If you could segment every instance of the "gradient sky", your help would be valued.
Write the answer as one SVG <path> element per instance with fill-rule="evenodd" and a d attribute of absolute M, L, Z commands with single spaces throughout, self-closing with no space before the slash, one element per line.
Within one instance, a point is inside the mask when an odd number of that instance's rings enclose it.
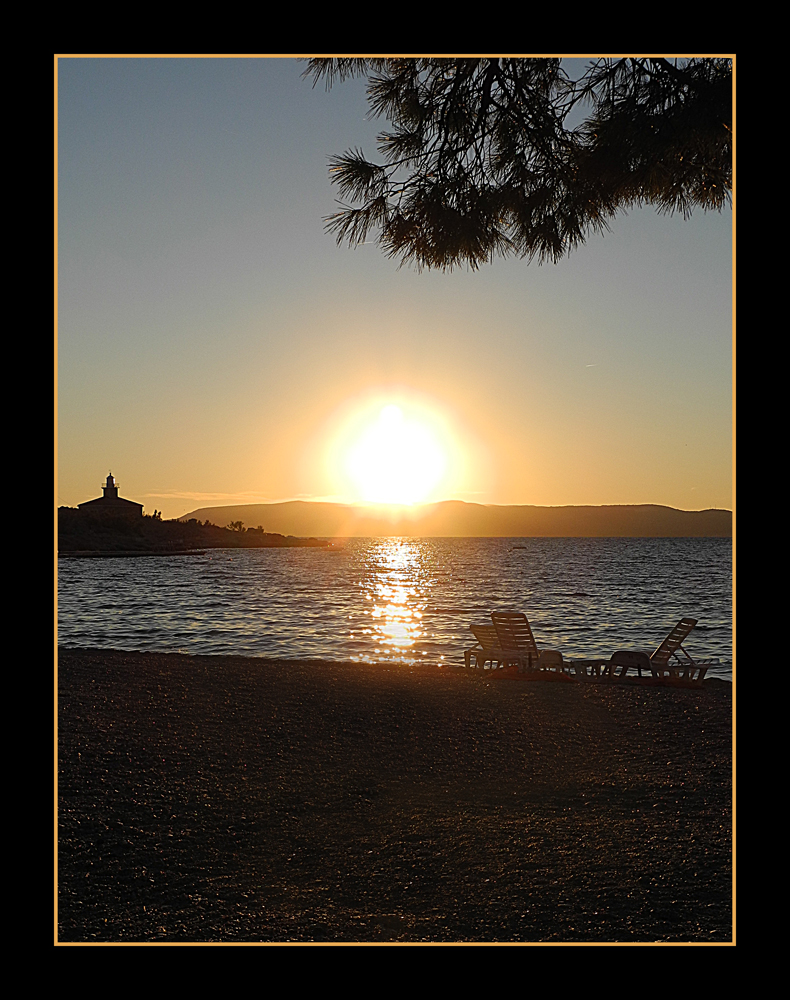
<path fill-rule="evenodd" d="M 338 84 L 329 92 L 302 79 L 303 62 L 281 59 L 61 58 L 58 63 L 58 503 L 72 506 L 96 496 L 111 469 L 123 495 L 171 518 L 203 506 L 299 499 L 356 499 L 338 472 L 351 428 L 362 429 L 387 402 L 426 417 L 448 449 L 448 476 L 432 499 L 454 498 L 484 503 L 557 505 L 659 503 L 685 509 L 732 506 L 732 212 L 697 213 L 689 220 L 644 209 L 621 215 L 605 237 L 594 237 L 558 265 L 499 259 L 476 272 L 416 273 L 385 257 L 374 243 L 351 250 L 324 232 L 323 219 L 337 207 L 327 171 L 327 157 L 357 146 L 375 159 L 375 136 L 387 123 L 368 120 L 363 80 Z"/>

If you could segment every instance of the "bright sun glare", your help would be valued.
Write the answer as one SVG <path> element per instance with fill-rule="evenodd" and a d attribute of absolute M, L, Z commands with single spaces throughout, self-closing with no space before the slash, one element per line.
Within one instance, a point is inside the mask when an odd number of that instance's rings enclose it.
<path fill-rule="evenodd" d="M 411 504 L 425 501 L 446 476 L 449 457 L 432 430 L 425 421 L 404 414 L 400 406 L 390 403 L 382 408 L 375 419 L 348 448 L 345 458 L 346 471 L 361 500 L 374 503 Z"/>

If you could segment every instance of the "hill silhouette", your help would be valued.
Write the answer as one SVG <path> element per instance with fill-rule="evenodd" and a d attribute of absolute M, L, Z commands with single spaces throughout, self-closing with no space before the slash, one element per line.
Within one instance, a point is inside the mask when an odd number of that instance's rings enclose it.
<path fill-rule="evenodd" d="M 452 500 L 437 503 L 395 508 L 302 501 L 200 508 L 179 519 L 207 519 L 221 526 L 238 520 L 248 524 L 263 524 L 267 531 L 329 538 L 334 537 L 409 536 L 416 537 L 732 537 L 732 511 L 717 509 L 686 511 L 660 505 L 548 506 L 516 505 L 484 505 Z"/>

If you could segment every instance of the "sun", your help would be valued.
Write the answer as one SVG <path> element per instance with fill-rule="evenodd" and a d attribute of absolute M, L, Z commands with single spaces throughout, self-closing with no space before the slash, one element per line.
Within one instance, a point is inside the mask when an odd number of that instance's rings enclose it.
<path fill-rule="evenodd" d="M 360 500 L 373 503 L 409 505 L 427 500 L 445 478 L 449 461 L 447 452 L 427 420 L 415 414 L 407 413 L 397 403 L 387 403 L 353 441 L 346 451 L 344 461 L 345 471 Z"/>

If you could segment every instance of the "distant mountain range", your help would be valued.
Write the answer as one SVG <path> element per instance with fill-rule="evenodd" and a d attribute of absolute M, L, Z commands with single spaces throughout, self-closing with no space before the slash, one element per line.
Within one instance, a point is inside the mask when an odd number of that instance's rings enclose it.
<path fill-rule="evenodd" d="M 688 511 L 660 505 L 559 506 L 555 507 L 516 505 L 484 505 L 459 501 L 449 501 L 393 509 L 322 502 L 290 501 L 281 503 L 204 507 L 184 515 L 178 520 L 187 521 L 192 518 L 221 526 L 240 521 L 247 527 L 263 526 L 265 531 L 297 536 L 336 537 L 409 536 L 418 537 L 732 537 L 732 511 L 719 509 Z"/>

